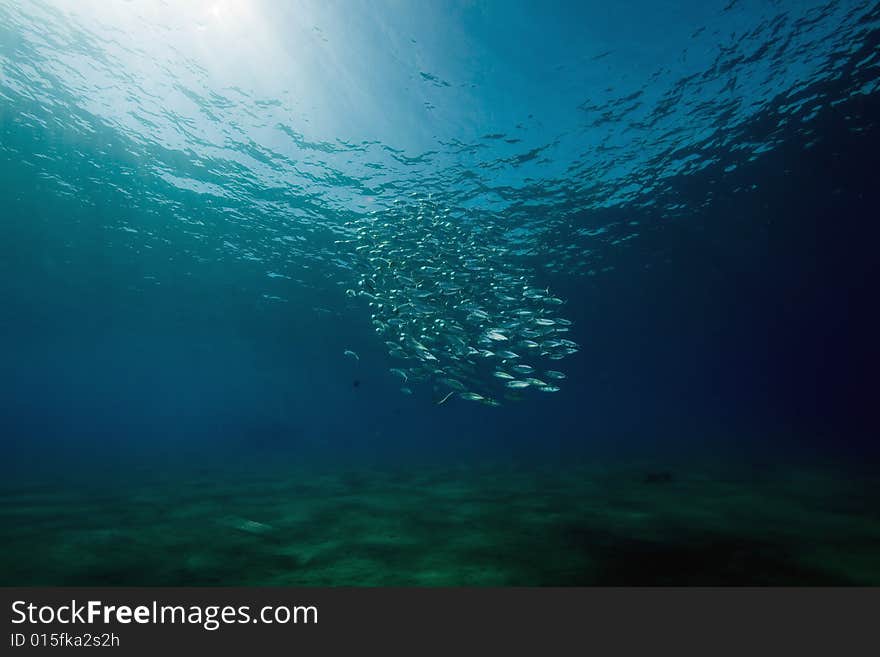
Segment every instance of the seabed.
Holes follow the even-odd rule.
[[[64,485],[22,486],[0,492],[1,585],[205,585],[400,586],[600,585],[880,585],[880,491],[877,478],[814,468],[729,473],[665,470],[647,467],[580,464],[542,468],[487,465],[470,467],[370,468],[322,473],[283,468],[268,474],[219,477],[215,474],[85,490]]]

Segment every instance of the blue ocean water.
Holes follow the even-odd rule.
[[[880,85],[880,4],[845,0],[706,0],[594,2],[198,1],[0,0],[0,422],[3,476],[14,489],[61,475],[73,488],[171,472],[265,471],[284,463],[314,469],[492,463],[649,462],[648,470],[694,468],[693,461],[778,468],[839,460],[872,472],[876,462],[877,282]]]

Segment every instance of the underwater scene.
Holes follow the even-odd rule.
[[[849,0],[504,1],[500,0],[0,0],[0,585],[543,586],[638,585],[880,585],[880,320],[880,3]]]

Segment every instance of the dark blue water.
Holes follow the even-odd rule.
[[[877,459],[878,271],[880,168],[880,6],[854,1],[587,2],[295,3],[223,0],[188,3],[4,1],[0,1],[0,422],[3,472],[22,482],[63,471],[75,479],[204,467],[261,467],[281,461],[335,465],[631,458],[773,464],[845,460],[871,470]],[[389,368],[402,367],[376,332],[367,298],[346,295],[371,268],[347,240],[372,217],[391,217],[369,246],[395,242],[420,213],[448,212],[464,235],[484,235],[465,248],[495,248],[484,262],[496,272],[521,271],[523,282],[565,302],[539,316],[567,318],[577,351],[549,364],[568,375],[552,393],[527,389],[497,407],[466,401],[432,372],[407,395]],[[484,394],[499,382],[451,354],[436,367],[465,367],[467,389]],[[489,291],[474,284],[455,295],[456,303],[484,302]],[[488,325],[463,335],[476,347]],[[403,246],[404,258],[428,253]],[[511,311],[500,300],[488,314]]]

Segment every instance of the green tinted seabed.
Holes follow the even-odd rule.
[[[2,491],[0,585],[284,585],[351,586],[642,585],[880,585],[880,489],[877,478],[806,468],[721,475],[697,470],[660,472],[644,466],[580,465],[528,468],[504,466],[352,469],[344,472],[309,472],[294,468],[261,475],[174,477],[158,482],[83,490],[69,485],[20,486]]]

